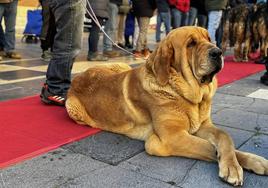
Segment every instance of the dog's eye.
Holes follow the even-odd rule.
[[[188,48],[195,46],[196,45],[196,41],[192,39],[188,44],[187,47],[190,47]]]

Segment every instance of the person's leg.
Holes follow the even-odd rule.
[[[41,1],[42,11],[42,20],[43,22],[41,32],[40,38],[41,44],[41,48],[43,51],[47,51],[49,48],[49,43],[51,43],[47,40],[46,40],[49,29],[49,25],[50,15],[51,17],[48,1],[44,0]]]
[[[220,11],[210,11],[208,14],[208,31],[210,35],[211,41],[212,43],[216,44],[216,30],[218,29],[222,15],[222,10],[218,10]]]
[[[161,26],[162,20],[161,22],[162,18],[161,20],[161,14],[162,13],[158,12],[157,17],[156,30],[156,34],[155,32],[156,36],[155,34],[156,40],[156,42],[160,42],[161,38]]]
[[[188,22],[189,18],[189,12],[185,12],[187,13],[182,13],[182,17],[181,26],[187,26],[189,21]]]
[[[53,48],[52,57],[47,70],[46,77],[47,90],[52,94],[61,96],[65,97],[70,85],[71,81],[71,72],[73,64],[75,58],[78,54],[81,49],[83,28],[84,14],[85,14],[83,5],[82,4],[84,0],[58,0],[56,1],[50,0],[49,3],[52,12],[55,17],[56,24],[57,30],[55,37]]]
[[[148,17],[140,17],[139,19],[138,17],[139,31],[139,36],[137,41],[136,52],[143,53],[143,57],[144,55],[146,59],[148,55],[147,42],[146,44],[147,40],[147,36],[148,28],[150,20],[150,18]],[[138,54],[139,56],[141,55],[139,54]]]
[[[262,75],[260,79],[261,83],[263,83],[263,84],[268,86],[268,59],[266,59],[265,63],[266,71],[263,76]]]
[[[162,15],[161,16],[165,26],[166,35],[170,32],[171,26],[171,19],[170,12],[164,12],[160,14]]]
[[[106,57],[104,57],[98,53],[98,49],[100,29],[93,21],[92,26],[89,31],[88,44],[88,55],[87,60],[92,61],[106,61],[109,59]],[[99,21],[102,26],[103,24],[103,20],[102,18],[98,18]]]
[[[193,7],[191,7],[189,12],[188,23],[189,26],[193,26],[195,24],[195,20],[197,16],[197,9]]]
[[[15,29],[17,12],[17,8],[18,0],[14,0],[13,2],[7,4],[4,14],[5,28],[5,45],[4,49],[6,53],[6,56],[11,58],[20,59],[21,57],[20,55],[14,52],[15,48]]]
[[[117,5],[113,3],[109,3],[109,18],[106,24],[105,28],[105,32],[110,36],[113,41],[115,41],[117,26],[118,11],[118,7]],[[121,54],[114,52],[116,51],[112,51],[113,49],[113,45],[112,41],[110,41],[105,35],[103,38],[103,48],[104,54],[108,56],[109,57],[115,57],[120,55]]]
[[[5,37],[3,29],[1,22],[0,23],[0,51],[4,51],[5,41]]]
[[[118,21],[118,29],[117,36],[118,44],[122,46],[120,47],[124,47],[124,36],[123,38],[124,34],[125,27],[126,15],[124,14],[119,14],[118,17],[119,18]]]
[[[198,26],[205,28],[207,28],[207,17],[208,16],[204,15],[199,14],[198,16],[197,14]]]
[[[172,8],[171,11],[172,21],[172,25],[173,29],[176,28],[180,27],[182,23],[182,13],[178,10],[176,8]]]

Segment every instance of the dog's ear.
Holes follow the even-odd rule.
[[[173,60],[174,62],[174,54],[172,45],[166,40],[168,39],[164,39],[150,56],[147,62],[147,67],[149,66],[153,72],[156,78],[158,83],[163,86],[167,84],[169,79],[170,73],[170,67],[172,63]]]

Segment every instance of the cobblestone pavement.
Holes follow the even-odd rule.
[[[132,187],[153,188],[178,187],[189,188],[198,187],[203,188],[232,187],[218,179],[218,167],[216,163],[211,163],[190,159],[175,157],[171,157],[161,158],[147,155],[144,151],[144,143],[127,137],[103,131],[97,134],[67,145],[52,151],[17,164],[13,166],[0,170],[0,188],[36,188],[61,187],[118,188],[120,187],[125,188]],[[230,133],[234,140],[236,147],[244,151],[252,152],[268,158],[268,100],[259,98],[250,97],[252,93],[257,92],[267,91],[268,88],[259,83],[259,77],[264,73],[259,73],[219,88],[214,99],[212,115],[214,121],[216,125]],[[38,44],[26,44],[18,40],[17,50],[23,54],[23,59],[19,61],[7,59],[0,62],[0,99],[1,101],[39,94],[41,85],[44,80],[47,63],[40,59],[41,51]],[[267,187],[268,181],[267,177],[245,172],[244,177],[244,187],[255,188],[262,188]],[[73,70],[74,74],[99,63],[86,61],[86,47],[79,56]],[[112,59],[108,62],[125,62],[135,66],[143,62],[133,60],[128,55],[120,58]],[[152,49],[155,45],[151,37],[150,44]]]

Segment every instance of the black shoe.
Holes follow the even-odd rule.
[[[263,84],[268,86],[268,72],[267,72],[262,76],[261,76],[260,81],[262,84],[263,82]]]
[[[126,48],[125,47],[122,43],[118,43],[118,46],[122,48]]]
[[[47,84],[44,84],[44,86],[42,88],[40,96],[42,102],[44,102],[46,104],[50,104],[54,105],[63,106],[65,105],[66,98],[63,96],[55,95],[51,93],[48,91],[48,87]]]
[[[131,43],[127,43],[126,42],[125,47],[129,49],[133,49],[133,45],[129,44]]]
[[[256,64],[266,64],[268,62],[268,58],[267,57],[263,57],[259,60],[255,61]]]

